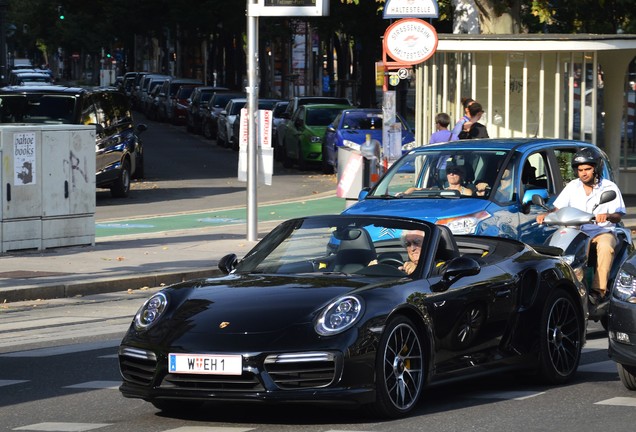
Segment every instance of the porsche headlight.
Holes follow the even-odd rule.
[[[487,211],[481,211],[476,213],[452,218],[440,219],[436,223],[440,225],[445,225],[449,227],[454,234],[475,234],[478,224],[482,221],[492,216]]]
[[[148,299],[139,310],[135,316],[134,321],[135,327],[139,332],[147,329],[159,320],[159,319],[167,307],[167,297],[162,293],[157,293]]]
[[[311,136],[310,141],[310,142],[314,143],[318,143],[322,142],[322,137],[318,136]]]
[[[402,151],[405,152],[412,150],[415,146],[415,141],[413,141],[402,145]]]
[[[352,326],[362,314],[363,305],[361,299],[353,296],[347,296],[338,299],[327,306],[319,316],[315,326],[316,332],[323,336],[335,335],[344,331]]]
[[[630,303],[636,304],[636,276],[626,271],[621,270],[617,276],[615,281],[614,288],[612,292],[613,297],[619,300],[624,301]]]

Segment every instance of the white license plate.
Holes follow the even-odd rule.
[[[179,353],[175,354],[171,353],[168,359],[170,373],[208,374],[231,375],[242,375],[242,355],[236,355],[195,354],[183,354]]]

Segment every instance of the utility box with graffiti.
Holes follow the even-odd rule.
[[[0,189],[0,252],[28,249],[45,249],[55,247],[78,245],[95,245],[95,197],[96,193],[95,178],[95,126],[59,124],[55,125],[22,125],[0,126],[0,179],[2,183]]]

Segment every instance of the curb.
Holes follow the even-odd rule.
[[[67,298],[129,290],[131,286],[138,287],[159,287],[163,285],[169,285],[192,279],[215,277],[223,274],[217,269],[192,269],[194,270],[162,273],[158,272],[126,277],[96,279],[87,281],[24,286],[18,288],[2,290],[0,299],[0,303],[5,303],[60,298]]]

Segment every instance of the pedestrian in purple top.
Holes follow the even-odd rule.
[[[448,114],[444,113],[438,113],[435,118],[436,126],[436,131],[431,135],[429,143],[431,144],[436,143],[443,142],[454,141],[458,140],[458,136],[453,134],[452,132],[447,129],[450,123],[450,118]]]

